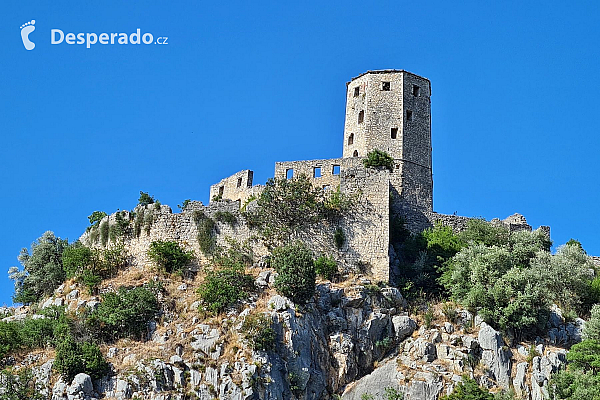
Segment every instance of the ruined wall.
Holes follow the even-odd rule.
[[[277,162],[275,166],[275,172],[274,176],[277,178],[284,178],[288,177],[288,171],[292,170],[293,177],[304,175],[311,179],[315,187],[335,190],[341,181],[342,172],[347,169],[362,165],[362,159],[358,158],[351,158],[349,159],[341,158],[335,159],[325,159],[315,160],[297,161]],[[320,176],[315,176],[316,168],[320,172]]]
[[[225,200],[239,201],[242,204],[251,196],[261,192],[261,187],[253,187],[253,171],[249,170],[243,170],[223,179],[218,184],[211,185],[210,190],[210,202],[214,197],[219,197]]]

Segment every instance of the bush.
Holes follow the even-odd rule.
[[[99,334],[104,337],[111,340],[124,337],[142,338],[147,331],[148,323],[156,315],[159,310],[159,305],[155,295],[152,291],[144,287],[140,287],[130,288],[120,287],[118,291],[104,294],[100,305],[90,316],[88,320],[88,326],[94,328],[99,329]]]
[[[346,240],[346,237],[344,232],[341,227],[337,227],[334,233],[334,242],[337,248],[340,249],[342,248]]]
[[[67,278],[72,278],[82,273],[83,271],[91,266],[93,262],[93,251],[89,248],[85,246],[80,242],[76,241],[64,249],[62,255],[62,260],[66,275]]]
[[[197,292],[199,295],[205,309],[211,313],[218,314],[239,301],[247,298],[250,292],[254,291],[254,279],[250,276],[244,273],[243,265],[233,260],[224,258],[220,260],[223,264],[208,272],[203,283],[199,287]]]
[[[99,227],[100,235],[100,239],[102,246],[106,246],[107,245],[110,233],[109,223],[108,221],[104,221],[102,222],[101,222]]]
[[[600,376],[594,374],[590,372],[586,373],[579,370],[563,370],[552,376],[549,386],[554,388],[553,398],[557,400],[563,400],[600,399]]]
[[[584,339],[588,339],[593,340],[600,341],[600,304],[595,304],[591,310],[591,314],[589,319],[586,323],[583,330],[583,335]]]
[[[0,383],[1,381],[3,390],[0,396],[0,400],[44,400],[46,397],[41,393],[44,388],[37,381],[31,370],[27,368],[21,368],[15,375],[14,371],[4,370],[0,372]]]
[[[253,350],[262,350],[264,351],[272,349],[276,338],[276,334],[272,327],[272,319],[269,315],[261,314],[259,315],[248,315],[245,319],[241,329],[244,334],[244,338],[249,342],[250,346]]]
[[[23,267],[22,274],[13,268],[9,272],[9,276],[14,280],[15,286],[15,293],[13,297],[15,302],[28,304],[39,300],[48,295],[51,295],[58,286],[65,280],[66,276],[62,263],[62,255],[64,250],[67,246],[68,242],[55,236],[51,231],[46,232],[31,245],[31,254],[24,247],[18,257],[19,261]]]
[[[85,373],[94,379],[99,379],[108,372],[110,368],[96,344],[86,342],[79,344],[72,338],[68,338],[58,344],[56,351],[56,355],[53,367],[56,370],[64,377],[67,382],[73,381],[74,376],[80,373]]]
[[[394,168],[394,160],[387,152],[375,149],[367,153],[366,159],[363,159],[363,163],[365,167],[376,168],[387,168],[391,173]]]
[[[193,251],[184,251],[177,242],[169,241],[155,241],[152,242],[148,251],[148,255],[157,265],[159,269],[168,273],[179,272],[193,259]]]
[[[228,225],[233,226],[237,221],[237,217],[236,219],[235,215],[230,212],[226,211],[225,212],[221,211],[217,211],[214,215],[215,219],[220,222],[230,224]]]
[[[216,239],[215,222],[211,218],[207,216],[201,211],[194,211],[194,220],[196,224],[198,230],[198,234],[197,238],[200,250],[206,255],[210,255],[214,252],[216,245]]]
[[[147,206],[150,204],[156,203],[155,202],[155,200],[153,196],[151,196],[146,192],[144,192],[140,191],[140,196],[138,200],[138,205]]]
[[[440,400],[494,400],[494,396],[479,386],[476,381],[464,375],[461,382],[458,383],[451,394],[446,396],[442,396]]]
[[[316,274],[326,279],[331,281],[335,275],[338,271],[338,267],[336,262],[334,258],[329,256],[319,256],[315,261],[315,270]]]
[[[310,300],[314,294],[316,277],[314,261],[312,254],[303,243],[296,243],[277,248],[272,252],[271,266],[279,273],[275,281],[275,286],[278,292],[289,298],[296,303],[303,304]]]
[[[97,226],[104,217],[108,214],[102,211],[94,211],[88,218],[89,222],[91,226]]]

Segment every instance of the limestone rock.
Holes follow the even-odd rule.
[[[396,338],[399,342],[410,336],[414,332],[417,327],[416,321],[407,316],[395,316],[391,318],[394,329]]]

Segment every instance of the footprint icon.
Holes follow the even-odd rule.
[[[31,21],[24,24],[20,27],[21,29],[21,35],[23,43],[27,51],[28,50],[33,50],[35,47],[35,43],[32,42],[29,38],[29,34],[35,30],[35,20],[31,20]]]

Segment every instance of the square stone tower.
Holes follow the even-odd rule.
[[[369,151],[376,149],[385,151],[395,159],[394,171],[390,175],[390,184],[392,213],[404,214],[410,209],[432,211],[432,194],[433,190],[431,146],[431,110],[430,103],[431,87],[430,80],[403,70],[378,70],[365,72],[347,83],[347,95],[344,134],[343,157],[365,157]]]

